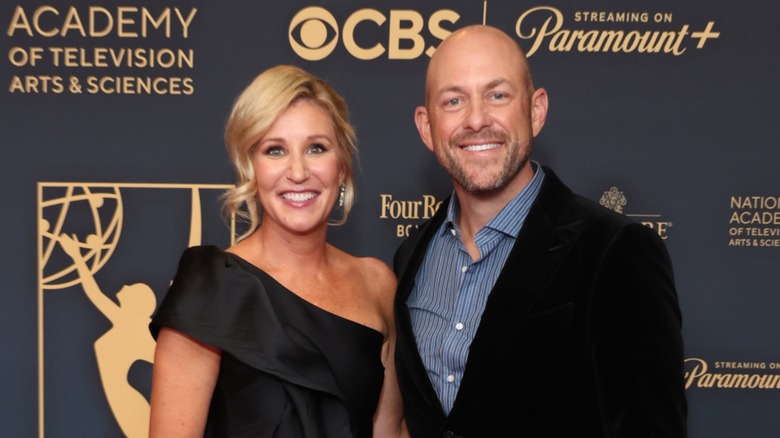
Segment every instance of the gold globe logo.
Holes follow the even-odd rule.
[[[78,234],[86,237],[83,247],[88,251],[83,256],[93,274],[100,270],[110,258],[116,248],[122,227],[123,210],[121,194],[118,187],[92,188],[86,185],[78,186],[74,185],[63,188],[63,193],[46,200],[41,206],[40,230],[42,264],[42,289],[52,290],[68,288],[80,283],[76,265],[70,262],[69,258],[56,257],[60,249],[59,240],[61,234]]]

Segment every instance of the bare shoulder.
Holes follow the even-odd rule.
[[[396,276],[390,267],[382,260],[372,257],[362,257],[357,258],[363,278],[364,278],[369,282],[376,285],[379,293],[393,293],[396,285]]]
[[[393,306],[397,282],[395,274],[387,264],[379,259],[371,257],[360,257],[355,259],[360,273],[362,289],[365,293],[366,298],[374,303],[378,312],[383,321],[383,328],[381,332],[387,334],[393,325]]]
[[[361,269],[366,273],[370,275],[385,277],[391,277],[394,281],[395,276],[392,270],[387,263],[377,258],[371,257],[359,257],[355,259],[357,259],[361,266]]]
[[[360,283],[360,290],[370,291],[370,294],[384,301],[392,299],[396,285],[396,277],[394,273],[387,263],[375,257],[362,257],[354,256],[339,250],[346,264],[346,271],[353,282]]]
[[[384,262],[377,258],[371,257],[358,257],[336,249],[332,252],[334,260],[338,260],[334,273],[338,278],[334,283],[340,284],[337,289],[341,291],[340,295],[348,300],[342,304],[346,310],[344,314],[348,318],[373,328],[384,334],[386,340],[393,330],[393,306],[396,284],[396,277],[391,268]]]

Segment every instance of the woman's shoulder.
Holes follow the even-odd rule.
[[[338,272],[340,277],[347,279],[350,283],[360,282],[365,285],[376,286],[385,286],[389,284],[395,285],[395,275],[390,267],[383,261],[375,257],[354,255],[334,246],[329,244],[328,249],[331,259],[337,262],[332,264],[333,272]]]
[[[199,245],[186,248],[183,252],[179,261],[179,271],[194,269],[198,270],[217,267],[225,264],[226,258],[226,253],[221,249],[212,245]]]
[[[253,278],[257,276],[259,269],[238,255],[213,245],[201,245],[190,247],[184,250],[180,258],[173,283],[204,283],[216,284],[247,275]]]
[[[395,281],[395,276],[388,264],[378,258],[370,256],[356,256],[334,247],[333,248],[341,261],[342,266],[346,267],[345,271],[352,275],[359,275],[360,278],[365,278],[374,281]]]
[[[216,246],[212,245],[197,245],[186,248],[183,252],[182,258],[185,258],[197,260],[201,260],[206,259],[206,260],[224,257],[225,251]]]
[[[349,296],[350,308],[348,319],[359,322],[381,333],[387,338],[392,322],[392,309],[396,285],[396,276],[385,262],[377,258],[368,256],[359,256],[343,253],[340,257],[342,261],[337,269],[339,279],[336,281]]]
[[[365,257],[356,257],[362,265],[362,269],[364,269],[368,274],[373,275],[378,275],[384,277],[389,276],[394,277],[394,273],[388,265],[388,264],[383,261],[379,259],[374,257],[367,256]]]
[[[374,295],[383,300],[391,300],[395,292],[396,284],[396,276],[388,264],[378,258],[369,256],[351,256],[354,269],[358,274],[366,289]]]

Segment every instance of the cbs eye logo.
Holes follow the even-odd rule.
[[[341,27],[333,15],[324,8],[313,6],[301,10],[291,19],[288,30],[288,39],[291,47],[299,57],[311,61],[319,61],[330,55],[341,40],[348,53],[359,60],[371,60],[387,54],[387,59],[416,59],[424,54],[431,56],[435,49],[434,45],[427,45],[422,33],[427,24],[428,34],[438,39],[437,43],[450,34],[451,30],[442,27],[443,22],[455,24],[461,16],[452,10],[436,10],[427,20],[418,12],[410,10],[390,10],[389,15],[389,22],[385,28],[388,17],[380,11],[373,9],[363,9],[356,11],[349,16]],[[355,30],[363,22],[371,22],[381,30],[387,31],[387,47],[378,41],[369,47],[359,45],[355,38]]]
[[[301,58],[312,61],[317,61],[323,59],[333,51],[338,41],[338,25],[334,17],[325,9],[318,7],[308,7],[298,12],[291,21],[288,31],[288,37],[291,47]]]

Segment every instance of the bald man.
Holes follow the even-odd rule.
[[[652,230],[570,191],[551,169],[531,160],[532,143],[545,123],[549,99],[544,89],[535,88],[527,59],[515,40],[500,30],[486,26],[468,26],[453,33],[442,42],[431,59],[426,74],[425,105],[416,109],[415,121],[423,142],[450,176],[455,190],[432,218],[398,248],[393,263],[399,282],[396,303],[397,336],[396,365],[404,400],[406,418],[412,437],[511,437],[598,438],[686,437],[687,406],[684,385],[681,317],[670,259],[662,240]]]

